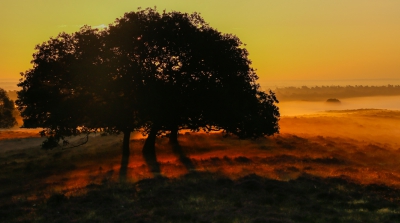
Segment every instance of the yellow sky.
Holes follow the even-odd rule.
[[[156,6],[160,10],[190,12],[199,11],[211,26],[223,32],[236,34],[246,45],[261,82],[285,80],[377,79],[400,79],[400,0],[250,0],[246,1],[238,0],[192,0],[73,0],[66,1],[54,0],[2,0],[0,10],[0,25],[1,29],[0,42],[0,78],[20,78],[19,73],[30,68],[35,45],[43,42],[63,31],[70,33],[76,31],[84,24],[95,26],[111,23],[125,12],[136,10],[140,6],[144,8]]]

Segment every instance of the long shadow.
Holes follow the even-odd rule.
[[[126,181],[127,177],[127,172],[129,161],[130,153],[130,149],[129,145],[130,141],[130,134],[124,134],[124,137],[122,149],[122,153],[121,164],[119,174],[119,178],[121,182],[122,182]]]
[[[182,149],[182,148],[178,142],[173,142],[175,143],[170,143],[170,144],[172,148],[173,153],[178,156],[179,160],[186,168],[189,172],[196,172],[195,167],[193,163],[190,159],[190,158],[186,156],[186,155]]]
[[[142,153],[145,161],[154,177],[162,177],[161,175],[160,166],[158,162],[157,161],[155,150],[155,144],[153,143],[148,143],[147,139],[146,141],[143,148]]]
[[[127,177],[127,170],[129,162],[129,154],[127,155],[123,154],[121,161],[121,164],[119,174],[119,178],[121,182],[126,181]]]

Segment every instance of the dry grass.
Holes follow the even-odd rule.
[[[187,134],[179,136],[180,151],[174,150],[163,137],[157,140],[157,159],[161,173],[153,173],[140,152],[144,141],[136,136],[132,137],[130,161],[128,167],[128,183],[119,185],[118,180],[122,136],[95,136],[84,146],[72,149],[44,151],[39,148],[41,138],[0,139],[0,209],[9,207],[15,211],[4,213],[3,221],[22,222],[34,219],[38,222],[58,221],[69,222],[82,218],[89,222],[107,222],[117,220],[124,222],[123,217],[136,216],[134,222],[201,222],[382,222],[398,218],[400,195],[400,139],[396,138],[400,124],[400,112],[383,110],[359,110],[355,111],[330,112],[311,116],[283,117],[281,121],[281,135],[255,140],[239,140],[234,137],[225,138],[218,134]],[[9,136],[15,134],[2,131]],[[153,179],[154,175],[162,177]],[[121,210],[120,205],[127,209]],[[113,207],[107,208],[108,203]]]

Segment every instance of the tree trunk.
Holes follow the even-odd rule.
[[[122,181],[125,181],[127,177],[127,170],[129,161],[130,151],[129,145],[130,141],[130,134],[131,134],[130,130],[127,130],[123,132],[124,136],[123,137],[122,156],[121,162],[120,173],[119,173],[121,182]]]
[[[177,126],[173,128],[172,127],[169,137],[169,143],[172,144],[178,144],[178,138],[177,140],[178,134],[178,128]]]

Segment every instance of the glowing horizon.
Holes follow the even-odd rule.
[[[190,13],[199,12],[210,25],[222,32],[235,34],[245,43],[261,82],[297,80],[371,79],[400,79],[400,28],[400,1],[389,0],[379,1],[370,0],[336,1],[321,1],[313,0],[305,2],[296,0],[266,1],[254,0],[245,2],[219,1],[190,1],[174,0],[168,2],[157,0],[131,2],[127,0],[121,1],[116,4],[111,1],[98,2],[93,0],[60,2],[47,0],[39,1],[16,1],[6,0],[0,10],[0,19],[3,33],[0,37],[2,53],[0,57],[0,78],[20,79],[19,73],[33,67],[30,63],[35,46],[62,32],[73,33],[85,24],[100,28],[120,17],[126,12],[134,11],[139,7],[143,8],[157,6],[158,11],[178,11]]]

